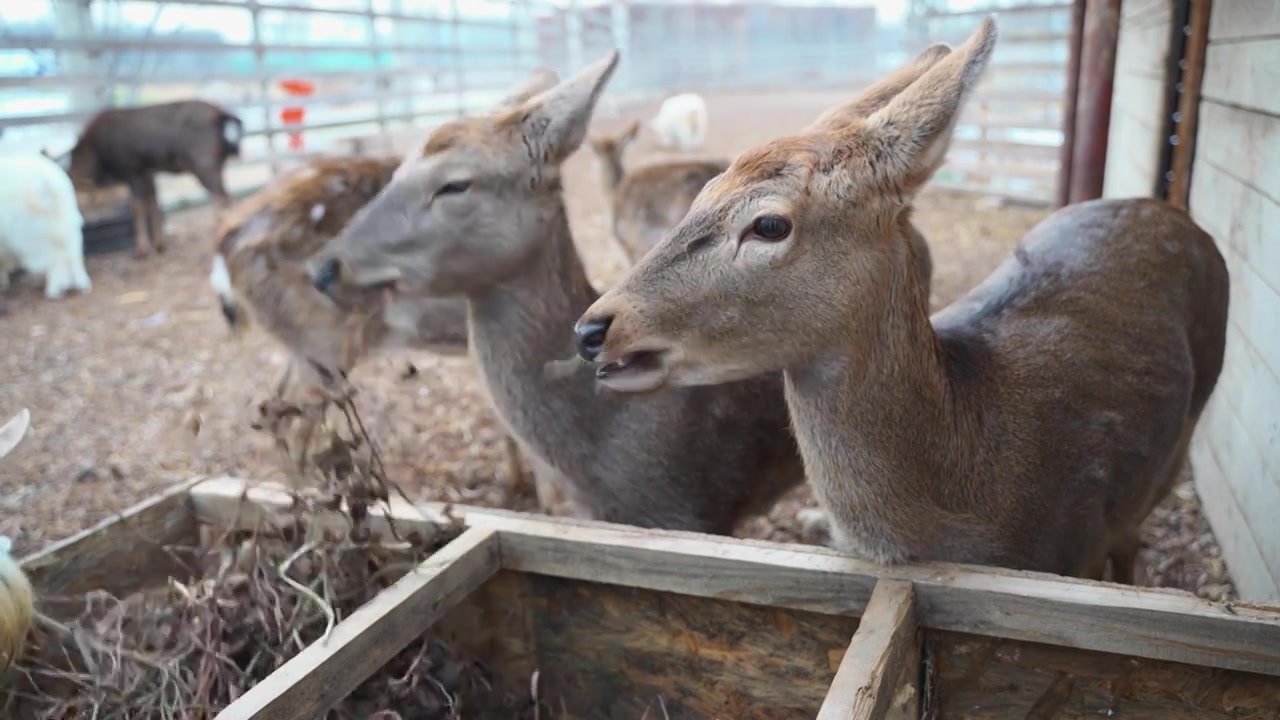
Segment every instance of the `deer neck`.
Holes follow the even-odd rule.
[[[921,513],[938,505],[951,505],[938,482],[957,473],[953,443],[955,428],[955,400],[940,345],[929,319],[927,290],[920,283],[918,266],[921,261],[908,237],[910,219],[904,216],[899,223],[883,320],[875,326],[850,328],[830,351],[784,373],[787,399],[808,477],[816,493],[831,514],[838,544],[881,563],[906,560],[916,544],[910,528],[920,524]]]
[[[539,230],[543,237],[517,274],[468,299],[468,320],[471,348],[494,406],[505,423],[541,457],[565,473],[576,475],[589,460],[591,439],[608,409],[597,395],[593,373],[582,367],[565,377],[548,376],[547,363],[575,359],[572,325],[598,297],[574,245],[564,206],[560,202],[545,216]]]

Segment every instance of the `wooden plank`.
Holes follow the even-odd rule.
[[[1207,98],[1201,106],[1197,144],[1196,163],[1205,160],[1243,182],[1274,202],[1280,202],[1280,135],[1280,122],[1277,118],[1256,112],[1222,105]]]
[[[1190,0],[1191,4],[1188,35],[1183,53],[1184,70],[1181,82],[1182,90],[1179,99],[1176,132],[1177,143],[1173,149],[1171,168],[1172,175],[1166,199],[1176,207],[1187,209],[1189,200],[1192,167],[1195,154],[1199,114],[1208,40],[1209,23],[1213,5],[1212,0]]]
[[[315,642],[248,691],[216,716],[218,720],[248,720],[305,719],[321,716],[433,624],[440,617],[497,572],[500,565],[496,535],[492,529],[476,528],[465,532],[338,624],[328,638]]]
[[[882,577],[906,580],[915,584],[922,626],[1267,674],[1280,676],[1280,609],[1210,603],[1183,592],[1099,583],[1044,574],[938,563],[884,567],[822,548],[636,528],[605,523],[556,519],[486,509],[454,508],[467,526],[498,529],[504,569],[840,615],[861,615],[876,582]],[[254,517],[285,513],[290,498],[278,490],[247,490],[245,481],[219,477],[191,488],[193,504],[200,518],[242,523]],[[403,531],[430,532],[435,525],[425,518],[440,512],[433,508],[409,509],[393,504],[394,521]],[[387,522],[382,511],[372,511],[371,530],[386,532]],[[345,527],[345,518],[317,519],[321,526]],[[242,506],[241,497],[260,508],[256,511]]]
[[[1224,164],[1210,157],[1210,153],[1203,149],[1198,154],[1191,189],[1190,212],[1199,224],[1214,237],[1222,252],[1230,250],[1247,259],[1251,268],[1269,286],[1280,290],[1280,242],[1276,242],[1275,229],[1280,227],[1280,203],[1239,178],[1241,173],[1249,171],[1247,166]],[[1219,144],[1216,139],[1202,137],[1200,142],[1211,146]],[[1206,132],[1219,130],[1213,126],[1205,126]],[[1259,148],[1259,152],[1266,153],[1266,148]],[[1275,190],[1280,195],[1280,185]]]
[[[1116,53],[1116,75],[1133,74],[1163,81],[1167,73],[1168,56],[1171,48],[1173,12],[1173,0],[1162,0],[1154,6],[1151,14],[1142,17],[1128,16],[1122,18]]]
[[[910,582],[884,579],[876,584],[866,610],[819,711],[818,720],[871,720],[919,718],[919,698],[920,642],[915,617],[914,589]]]
[[[1280,36],[1280,4],[1272,0],[1221,0],[1214,5],[1209,26],[1209,38],[1211,42],[1273,37]]]
[[[1273,576],[1262,555],[1257,542],[1233,494],[1230,478],[1219,464],[1208,440],[1200,433],[1193,439],[1190,452],[1193,474],[1203,511],[1208,519],[1228,565],[1237,591],[1242,598],[1249,601],[1275,603],[1280,601],[1280,582]],[[1206,413],[1212,415],[1214,406],[1225,401],[1215,396],[1211,399]]]
[[[194,545],[198,540],[198,526],[188,503],[188,491],[204,479],[197,477],[174,485],[159,494],[67,539],[55,543],[20,561],[39,597],[74,596],[96,590],[104,590],[121,597],[133,591],[163,582],[170,576],[186,579],[188,572],[182,561],[167,550],[167,546],[178,544]]]
[[[1210,42],[1206,54],[1206,66],[1201,95],[1219,102],[1280,116],[1280,94],[1274,91],[1280,84],[1280,37],[1236,43],[1217,44]]]
[[[933,670],[931,699],[936,707],[936,717],[975,720],[1005,720],[1016,717],[1031,720],[1088,720],[1111,717],[1129,720],[1189,720],[1280,717],[1280,685],[1271,677],[1245,673],[1228,673],[1199,667],[1008,640],[998,641],[979,636],[930,630],[925,643],[928,664]]]

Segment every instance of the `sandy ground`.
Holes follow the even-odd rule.
[[[284,355],[269,339],[256,333],[243,343],[232,342],[206,280],[211,254],[212,218],[208,210],[197,210],[169,217],[170,251],[139,263],[126,253],[89,257],[87,266],[95,284],[92,294],[49,303],[29,278],[18,283],[0,302],[0,414],[6,418],[24,406],[34,415],[28,437],[0,466],[0,532],[14,537],[19,551],[26,552],[76,532],[170,484],[197,473],[230,473],[262,480],[276,476],[277,457],[263,437],[248,428],[257,402],[268,395],[283,369]],[[529,495],[513,496],[502,473],[502,436],[468,360],[407,353],[373,358],[353,374],[372,433],[382,442],[392,476],[412,497],[533,510]],[[1002,205],[991,198],[927,190],[918,201],[917,222],[932,246],[935,261],[934,306],[943,306],[984,278],[1023,233],[1046,214],[1044,210]],[[1233,596],[1228,574],[1191,484],[1185,483],[1147,522],[1141,572],[1144,584],[1181,588],[1215,599]],[[712,136],[704,154],[726,155],[800,128],[840,96],[813,94],[713,97],[711,101]],[[625,259],[608,236],[605,198],[588,150],[582,150],[567,162],[565,183],[575,236],[596,284],[608,285],[625,269]],[[797,510],[814,505],[806,488],[791,494],[768,515],[743,525],[741,535],[785,541],[817,541],[796,518]],[[646,130],[629,158],[634,163],[661,157]],[[597,118],[597,132],[620,128],[623,116]],[[651,113],[650,106],[624,114]]]

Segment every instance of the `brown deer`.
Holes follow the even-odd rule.
[[[624,168],[623,157],[638,132],[640,121],[634,121],[616,135],[599,135],[590,139],[590,146],[597,158],[605,191],[610,200],[612,231],[629,262],[633,263],[661,240],[663,236],[683,218],[697,194],[708,181],[725,170],[730,164],[725,160],[692,159],[657,162],[633,169],[629,174]]]
[[[388,186],[312,261],[314,283],[344,305],[394,281],[396,297],[466,296],[472,349],[496,410],[529,453],[537,482],[562,486],[573,512],[620,523],[728,534],[740,518],[768,507],[780,494],[803,480],[801,460],[788,424],[780,374],[712,387],[675,389],[626,403],[600,393],[590,372],[547,377],[548,364],[574,354],[571,325],[599,296],[588,280],[570,232],[561,184],[561,165],[583,142],[595,105],[618,61],[615,51],[571,79],[489,115],[452,121],[433,131],[419,155],[408,159]]]
[[[305,259],[318,250],[388,184],[399,165],[400,157],[321,157],[272,182],[235,206],[220,225],[210,281],[219,298],[223,314],[234,334],[241,337],[256,324],[290,350],[291,360],[279,387],[282,396],[299,403],[307,389],[322,382],[317,365],[329,371],[350,371],[368,351],[396,349],[426,350],[452,357],[467,353],[466,305],[461,298],[424,298],[391,303],[361,325],[358,336],[348,332],[350,316],[313,288],[304,267]],[[524,475],[517,446],[507,437],[507,472],[510,482],[518,486]],[[294,451],[303,452],[319,418],[305,417],[294,427]]]
[[[88,122],[64,162],[65,168],[78,188],[89,189],[112,183],[127,183],[131,193],[135,228],[135,255],[140,257],[165,250],[163,220],[155,180],[156,173],[191,173],[214,198],[220,213],[227,210],[231,202],[223,183],[223,168],[228,158],[239,156],[244,124],[237,116],[216,105],[201,100],[186,100],[132,108],[108,108],[98,113]]]
[[[1113,580],[1132,584],[1139,526],[1177,478],[1195,425],[1215,385],[1223,363],[1229,277],[1215,242],[1182,211],[1152,199],[1092,201],[1061,209],[1031,231],[1009,259],[966,296],[930,317],[927,296],[912,269],[917,260],[905,226],[912,199],[945,154],[957,113],[986,65],[997,40],[995,22],[988,18],[970,39],[869,115],[765,144],[738,157],[729,170],[706,187],[680,225],[579,319],[576,329],[580,353],[597,364],[596,377],[605,388],[637,393],[730,382],[783,370],[790,413],[809,479],[829,517],[837,546],[881,563],[933,560],[995,565],[1101,579],[1110,557]]]

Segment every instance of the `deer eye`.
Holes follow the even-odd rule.
[[[780,216],[772,215],[765,215],[756,219],[752,226],[752,233],[761,239],[769,241],[779,241],[788,237],[792,229],[792,225],[790,221]]]
[[[459,180],[449,182],[440,187],[436,192],[437,197],[444,195],[459,194],[466,192],[471,187],[471,181]]]

